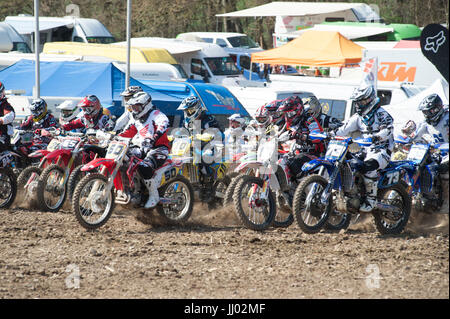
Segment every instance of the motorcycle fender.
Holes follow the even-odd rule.
[[[171,165],[170,165],[161,170],[156,172],[154,178],[159,178],[160,182],[159,187],[160,187],[165,184],[169,181],[174,178],[178,175],[180,174],[181,176],[181,169],[175,166]]]
[[[304,172],[308,172],[313,171],[320,166],[324,166],[327,170],[330,174],[330,172],[334,167],[334,165],[328,161],[321,159],[314,159],[306,163],[302,166],[302,171]]]
[[[89,171],[101,166],[105,166],[110,174],[111,174],[115,166],[115,163],[113,159],[99,158],[97,158],[82,166],[81,171]],[[119,175],[121,174],[116,174]]]
[[[60,150],[56,150],[49,153],[45,156],[46,159],[52,162],[55,162],[60,156],[63,160],[66,167],[71,156],[71,150],[61,149]]]
[[[257,162],[245,162],[240,164],[235,168],[234,172],[240,172],[242,170],[246,168],[258,169],[262,164],[263,163]]]
[[[38,150],[36,151],[31,153],[27,156],[35,158],[40,157],[44,157],[50,153],[50,151],[46,150]]]

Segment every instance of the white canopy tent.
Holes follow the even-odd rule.
[[[241,18],[242,17],[260,17],[283,16],[303,16],[323,14],[341,11],[350,10],[352,9],[360,13],[366,12],[366,4],[362,3],[346,3],[340,2],[332,3],[310,2],[273,2],[255,7],[233,12],[215,15],[218,17]]]

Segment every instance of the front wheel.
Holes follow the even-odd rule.
[[[66,198],[66,193],[65,172],[63,168],[56,164],[52,164],[47,167],[43,170],[38,182],[37,187],[37,197],[38,203],[42,210],[46,211],[55,212],[59,210],[62,206]]]
[[[75,188],[72,200],[72,209],[78,222],[85,228],[89,230],[97,229],[105,224],[111,216],[114,208],[114,193],[112,189],[106,193],[106,188],[109,180],[104,175],[97,173],[93,173],[82,178]]]
[[[194,191],[190,181],[181,176],[177,176],[159,189],[160,202],[157,206],[157,212],[166,222],[184,223],[189,219],[193,211],[194,195]]]
[[[17,184],[16,177],[12,169],[8,168],[0,168],[0,208],[9,208],[14,201],[17,193]]]
[[[404,187],[400,183],[387,188],[378,190],[378,201],[399,208],[400,212],[392,212],[382,211],[378,209],[372,212],[377,230],[382,234],[400,234],[405,228],[410,216],[411,210],[411,199]]]
[[[267,198],[263,198],[264,193],[262,190],[264,182],[261,178],[247,175],[237,183],[233,196],[233,202],[235,209],[235,213],[244,226],[255,231],[262,231],[270,227],[273,223],[276,213],[276,200],[271,190],[267,190]]]
[[[332,204],[331,194],[327,205],[321,203],[321,196],[325,188],[328,184],[328,182],[324,177],[315,174],[305,177],[296,189],[293,200],[293,211],[294,219],[299,227],[306,233],[310,234],[319,232],[326,222],[330,213],[330,208]]]
[[[36,191],[39,178],[42,172],[42,168],[35,166],[29,166],[23,170],[20,174],[17,179],[17,184],[20,189],[24,189],[25,192],[23,200],[26,202],[33,199],[35,195],[35,191]]]

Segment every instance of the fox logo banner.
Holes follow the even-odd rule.
[[[446,80],[449,83],[449,30],[439,24],[428,24],[422,31],[420,39],[421,50],[424,55],[438,70]]]

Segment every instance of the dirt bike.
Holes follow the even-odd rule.
[[[23,169],[19,175],[17,179],[17,184],[19,185],[19,189],[24,191],[24,196],[23,200],[27,202],[36,198],[37,186],[38,180],[39,182],[39,177],[45,167],[51,163],[46,159],[46,155],[52,152],[60,147],[59,130],[55,129],[45,129],[45,135],[52,137],[52,138],[45,148],[40,148],[27,155],[30,157],[33,164]]]
[[[109,144],[105,158],[98,158],[84,165],[81,170],[85,172],[92,172],[81,179],[75,189],[72,199],[72,209],[78,222],[86,229],[96,229],[105,224],[113,213],[115,204],[137,207],[143,207],[148,197],[148,192],[143,180],[137,169],[139,164],[142,160],[134,156],[128,156],[131,140],[127,138],[115,137]],[[160,200],[155,209],[166,221],[181,223],[187,221],[192,214],[194,197],[194,192],[190,181],[181,175],[181,162],[174,160],[168,159],[163,166],[156,170],[153,177],[161,181],[158,188]]]
[[[213,156],[213,152],[216,151],[222,152],[223,144],[216,142],[214,151],[211,150],[201,150],[201,147],[194,147],[195,140],[207,143],[212,141],[214,135],[203,133],[205,134],[197,134],[195,137],[178,134],[172,135],[169,138],[172,142],[171,152],[169,157],[183,162],[182,175],[191,181],[197,199],[204,203],[207,203],[210,209],[214,208],[218,205],[222,205],[226,190],[232,178],[227,174],[229,164],[224,161],[214,162],[210,164],[206,165],[199,163],[204,155]]]
[[[342,213],[359,214],[359,209],[362,201],[365,197],[365,188],[362,174],[359,172],[363,162],[349,151],[350,143],[355,142],[362,146],[368,147],[372,143],[371,139],[353,139],[349,137],[330,136],[326,134],[314,132],[310,134],[319,139],[326,139],[331,137],[325,156],[314,160],[303,165],[302,170],[307,172],[319,169],[319,174],[311,174],[304,178],[295,191],[293,203],[294,218],[299,227],[306,233],[316,233],[324,226],[332,210],[336,210]],[[402,232],[408,221],[411,210],[411,199],[403,185],[396,179],[402,168],[394,162],[389,164],[386,168],[379,171],[378,194],[375,208],[372,212],[377,230],[383,234],[397,234]],[[328,180],[320,174],[321,170],[326,170],[328,174]]]
[[[289,188],[291,177],[285,162],[284,158],[278,159],[279,147],[279,142],[286,142],[289,138],[289,132],[285,132],[279,137],[274,135],[264,137],[259,141],[257,155],[255,158],[244,161],[236,168],[236,171],[251,170],[253,175],[244,175],[237,181],[233,195],[233,200],[234,210],[238,218],[244,226],[252,230],[261,231],[266,229],[272,225],[278,213],[278,207],[280,210],[287,207],[288,213],[283,215],[284,219],[277,221],[277,227],[288,227],[292,222],[292,215],[289,209]]]
[[[396,136],[395,142],[401,144],[412,144],[405,160],[401,161],[395,161],[396,165],[400,165],[403,169],[398,177],[401,181],[405,182],[405,187],[412,199],[413,206],[417,211],[424,212],[439,212],[443,204],[443,185],[441,177],[441,168],[448,166],[448,154],[449,144],[445,143],[419,142],[411,143],[410,140],[401,136]]]
[[[38,204],[42,210],[54,212],[58,211],[63,205],[68,194],[71,197],[76,184],[84,174],[81,170],[81,166],[94,159],[98,156],[103,157],[105,153],[105,147],[100,147],[95,145],[97,141],[96,137],[97,131],[93,130],[89,130],[85,133],[66,132],[65,136],[60,136],[60,147],[44,156],[46,161],[51,163],[41,172],[37,187],[37,198]]]

